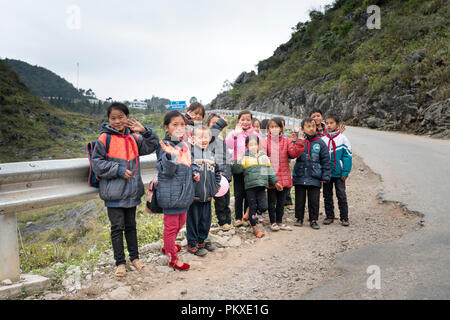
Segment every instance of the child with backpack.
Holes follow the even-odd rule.
[[[194,202],[190,205],[187,216],[186,228],[187,248],[188,252],[200,256],[206,255],[209,251],[213,251],[215,248],[211,241],[205,241],[208,237],[211,224],[211,200],[218,192],[220,187],[221,175],[215,160],[215,156],[213,152],[214,148],[210,143],[211,139],[211,133],[208,127],[201,125],[195,125],[193,133],[192,162],[195,163],[201,178],[194,183]]]
[[[101,134],[92,152],[92,169],[99,179],[99,190],[100,198],[105,201],[111,226],[111,238],[115,261],[117,268],[114,275],[121,277],[126,276],[125,259],[123,237],[125,233],[130,260],[133,266],[140,271],[146,271],[146,266],[140,262],[139,257],[135,216],[136,212],[136,206],[141,203],[141,198],[145,191],[140,172],[140,165],[139,156],[149,154],[157,149],[159,140],[157,134],[152,130],[144,126],[134,119],[130,119],[130,113],[128,107],[121,103],[114,103],[109,106],[107,113],[109,124],[104,124],[101,129]]]
[[[352,167],[352,152],[350,143],[348,139],[339,129],[341,122],[338,116],[330,114],[326,116],[327,135],[321,138],[328,147],[330,155],[332,172],[330,182],[323,184],[323,193],[326,216],[322,224],[328,225],[334,222],[335,217],[334,213],[333,192],[333,184],[336,190],[336,196],[338,200],[338,204],[340,213],[340,218],[342,226],[349,226],[348,215],[348,207],[345,186],[345,182],[348,177]]]
[[[278,178],[273,169],[269,158],[266,153],[260,150],[260,138],[256,135],[250,135],[245,139],[247,150],[244,157],[240,163],[243,169],[245,190],[249,204],[249,214],[248,219],[252,227],[254,235],[258,238],[264,237],[264,233],[258,230],[256,226],[257,214],[263,214],[268,208],[266,193],[266,189],[270,186],[274,186],[278,191],[282,191],[283,187],[279,182]]]
[[[297,220],[294,226],[303,226],[306,197],[308,198],[308,205],[310,226],[314,229],[321,229],[317,223],[319,215],[320,193],[321,183],[330,181],[331,171],[330,157],[326,144],[316,132],[316,122],[311,118],[307,118],[303,120],[301,125],[303,133],[299,135],[298,140],[303,140],[304,146],[304,150],[300,157],[297,158],[294,168],[293,181],[295,188],[295,216]]]
[[[287,195],[290,191],[293,185],[289,163],[290,162],[289,158],[297,158],[303,153],[304,147],[303,141],[296,142],[296,137],[294,134],[290,139],[283,135],[284,123],[280,117],[275,117],[269,121],[268,126],[267,149],[267,155],[270,157],[271,165],[275,172],[282,187],[282,191],[278,191],[274,186],[270,186],[268,190],[268,208],[271,227],[271,231],[286,230],[291,230],[290,227],[282,223],[282,220],[284,212],[284,207]]]
[[[175,244],[177,235],[185,223],[187,216],[187,212],[194,199],[194,181],[199,181],[200,175],[196,166],[191,159],[191,150],[188,144],[183,139],[186,134],[186,127],[184,116],[179,112],[175,110],[165,113],[163,123],[166,134],[165,138],[161,141],[157,153],[158,186],[156,192],[158,203],[164,214],[164,246],[163,250],[170,258],[169,265],[178,270],[188,270],[190,265],[181,261],[178,257],[177,252],[181,251],[181,247]]]

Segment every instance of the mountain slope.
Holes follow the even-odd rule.
[[[42,67],[37,66],[33,66],[23,61],[11,59],[5,59],[6,62],[18,73],[20,77],[29,89],[31,94],[40,97],[59,97],[69,99],[81,98],[81,96],[77,89],[70,83],[63,78],[51,71]]]
[[[333,5],[326,7],[325,12],[314,11],[310,13],[310,21],[297,23],[290,40],[276,49],[273,56],[258,63],[258,73],[242,73],[233,84],[233,89],[220,94],[211,102],[211,108],[248,109],[276,113],[303,118],[314,108],[320,108],[323,112],[332,111],[337,113],[349,124],[392,130],[399,130],[450,138],[450,87],[448,81],[450,77],[450,28],[447,20],[450,15],[450,3],[445,0],[337,0]],[[366,23],[368,18],[367,7],[375,4],[381,7],[381,29],[368,29]]]
[[[34,158],[56,158],[79,157],[85,156],[84,149],[87,141],[96,139],[100,121],[88,118],[84,115],[60,110],[30,94],[27,88],[18,75],[5,61],[0,60],[0,163],[30,160]]]

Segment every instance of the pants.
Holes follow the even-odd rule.
[[[191,205],[188,212],[187,216],[186,225],[186,235],[187,241],[189,246],[194,247],[198,244],[203,244],[208,235],[210,229],[212,216],[211,211],[211,201],[206,202],[194,201]]]
[[[290,192],[290,188],[285,188],[281,191],[274,189],[268,189],[268,207],[270,222],[271,224],[276,223],[282,223],[282,220],[284,212],[284,207],[286,199],[286,195]]]
[[[126,263],[124,249],[123,236],[125,235],[130,261],[132,261],[139,258],[137,238],[136,223],[135,219],[136,213],[136,207],[128,208],[107,207],[108,216],[111,224],[111,238],[116,266]]]
[[[228,191],[224,196],[220,197],[215,197],[215,211],[218,221],[219,226],[222,226],[226,224],[231,224],[231,210],[229,206],[230,204],[230,191]]]
[[[246,196],[245,186],[244,181],[244,174],[242,173],[240,174],[233,174],[233,178],[235,203],[235,219],[237,220],[241,220],[243,216],[243,212],[247,211],[248,205],[248,200]],[[243,204],[244,206],[244,211],[243,208]]]
[[[348,207],[345,186],[345,182],[339,178],[331,178],[330,183],[323,183],[323,194],[326,214],[327,218],[335,218],[334,212],[333,193],[333,183],[335,186],[336,192],[336,196],[338,200],[338,204],[340,213],[340,220],[348,219]]]
[[[177,260],[177,253],[175,245],[176,238],[179,232],[182,228],[186,222],[187,212],[180,214],[164,214],[164,233],[163,231],[164,246],[166,253],[171,259],[172,262]]]
[[[292,205],[293,203],[292,204],[291,188],[289,188],[287,193],[286,196],[285,205]]]
[[[308,198],[309,221],[317,221],[319,216],[320,194],[320,187],[296,185],[295,188],[295,215],[296,219],[304,220],[305,207],[306,199],[306,193]]]
[[[251,188],[246,190],[248,203],[249,203],[249,219],[251,226],[256,226],[256,215],[264,213],[268,208],[266,193],[265,191],[265,187],[257,187]]]

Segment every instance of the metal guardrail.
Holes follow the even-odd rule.
[[[20,278],[19,255],[17,233],[17,222],[16,213],[27,210],[83,200],[96,197],[98,193],[98,189],[88,186],[89,162],[87,158],[75,159],[39,161],[0,164],[0,281],[7,279],[17,282]],[[142,179],[146,186],[156,173],[156,154],[140,157]],[[241,110],[207,110],[207,113],[215,112],[223,115],[236,116]],[[258,119],[271,118],[276,115],[253,111],[253,115]],[[296,124],[300,124],[300,119],[285,117],[287,127],[292,127]]]

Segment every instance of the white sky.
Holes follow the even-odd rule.
[[[241,72],[255,70],[258,62],[271,56],[276,48],[290,39],[291,28],[299,22],[308,20],[308,10],[317,9],[326,4],[331,4],[333,0],[222,0],[110,1],[22,0],[12,1],[0,0],[0,58],[20,59],[34,65],[42,66],[61,76],[76,86],[77,79],[76,64],[80,63],[79,87],[86,89],[92,88],[99,98],[104,99],[111,96],[115,100],[149,99],[153,95],[174,100],[187,100],[194,95],[206,105],[220,92],[225,79],[233,82]],[[76,23],[75,15],[67,10],[74,4],[80,9],[80,29],[72,29],[67,26]]]

